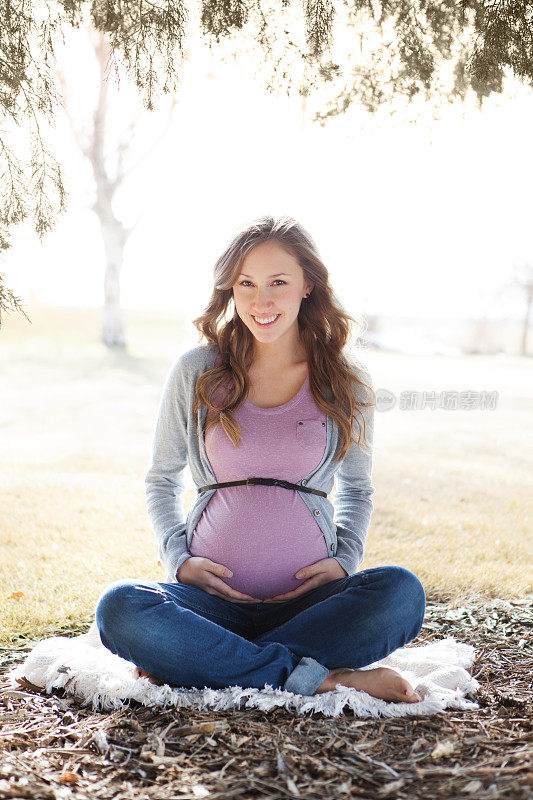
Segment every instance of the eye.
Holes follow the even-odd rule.
[[[283,280],[281,279],[277,279],[273,282],[276,283],[286,284],[287,283]],[[246,280],[241,281],[239,285],[243,285],[246,284],[251,283],[251,281],[244,279]]]

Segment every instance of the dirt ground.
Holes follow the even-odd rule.
[[[0,759],[0,798],[138,798],[214,798],[370,798],[507,798],[514,800],[530,797],[533,790],[531,713],[533,658],[531,643],[531,602],[527,600],[496,600],[460,605],[429,598],[424,626],[415,644],[423,644],[449,635],[474,645],[477,657],[470,673],[482,684],[474,697],[480,708],[466,711],[451,710],[419,718],[356,719],[352,712],[334,719],[318,715],[298,715],[279,708],[266,713],[253,708],[220,712],[185,709],[153,710],[134,702],[113,713],[95,713],[60,689],[49,696],[30,686],[8,691],[4,677],[0,685],[1,754]],[[23,639],[4,651],[2,675],[31,649]]]

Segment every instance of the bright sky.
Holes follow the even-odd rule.
[[[213,264],[239,226],[263,213],[287,213],[299,219],[313,237],[330,272],[332,285],[350,313],[453,317],[522,315],[522,300],[516,295],[496,296],[497,289],[512,280],[514,268],[532,258],[531,215],[533,96],[525,90],[513,99],[494,98],[481,113],[471,109],[464,120],[451,111],[447,121],[413,127],[389,123],[378,129],[358,110],[323,127],[303,118],[300,100],[270,95],[247,73],[245,58],[234,64],[222,64],[196,35],[189,39],[190,59],[184,66],[173,123],[156,150],[144,160],[116,198],[115,210],[127,224],[143,215],[126,248],[122,279],[123,307],[170,310],[191,319],[201,312],[211,293]],[[58,120],[52,139],[65,171],[65,181],[70,193],[69,209],[41,246],[28,224],[15,232],[13,248],[1,268],[8,285],[27,302],[99,306],[103,298],[104,252],[97,218],[89,208],[93,193],[92,172],[76,147],[66,120]],[[90,115],[97,88],[96,66],[89,41],[83,31],[74,31],[61,61],[72,88],[73,110],[80,126]],[[125,126],[130,116],[140,113],[137,151],[140,157],[165,127],[167,98],[161,98],[154,113],[142,110],[123,70],[119,90],[113,81],[112,124]]]

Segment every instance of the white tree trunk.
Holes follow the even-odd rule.
[[[101,340],[109,347],[126,347],[123,320],[120,298],[120,281],[124,247],[126,237],[122,224],[113,217],[101,219],[101,225],[106,255],[106,266],[104,282],[104,303],[102,315],[102,323]]]
[[[94,207],[100,222],[106,258],[106,264],[104,282],[104,304],[102,316],[101,340],[109,347],[125,347],[125,339],[122,314],[120,304],[120,280],[127,234],[123,225],[115,215],[113,208],[113,201],[116,185],[106,170],[105,161],[105,143],[109,62],[112,50],[108,40],[101,31],[93,31],[92,37],[100,73],[100,87],[97,104],[94,114],[94,127],[90,159],[92,164],[96,187],[96,202]]]

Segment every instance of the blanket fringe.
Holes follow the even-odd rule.
[[[17,679],[25,678],[49,693],[61,688],[68,694],[76,697],[84,706],[91,705],[94,711],[114,711],[136,701],[148,707],[166,707],[208,709],[223,711],[235,708],[256,708],[267,712],[275,708],[284,707],[299,714],[320,713],[328,717],[337,717],[349,710],[357,717],[390,717],[432,715],[448,709],[477,709],[479,704],[466,698],[477,691],[479,684],[466,670],[474,662],[474,648],[470,645],[457,642],[451,637],[418,647],[414,646],[401,648],[380,661],[366,667],[388,666],[406,678],[423,697],[419,703],[390,703],[339,683],[333,691],[311,696],[300,695],[267,685],[263,689],[232,686],[222,689],[191,689],[152,684],[146,679],[135,679],[131,663],[111,653],[101,642],[94,622],[87,633],[76,637],[53,637],[40,641],[32,650],[24,662],[7,673],[4,677],[13,688],[20,688]]]

